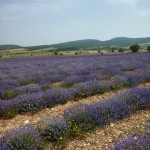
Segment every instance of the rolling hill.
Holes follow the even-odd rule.
[[[110,40],[103,41],[91,39],[81,40],[73,41],[62,43],[51,45],[49,46],[54,47],[72,47],[83,48],[92,47],[107,46],[129,46],[135,44],[146,43],[150,43],[150,37],[144,38],[132,38],[120,37],[116,37],[118,38],[114,38]]]
[[[0,45],[0,50],[15,49],[20,48],[23,48],[21,46],[17,45],[10,44],[8,45]]]
[[[118,38],[114,38],[110,40],[104,41],[102,45],[105,46],[113,46],[111,45],[120,46],[129,46],[135,44],[146,43],[150,43],[150,37],[142,38],[132,38],[120,37],[116,37]]]
[[[67,42],[56,44],[50,45],[53,47],[72,47],[81,48],[94,47],[101,46],[102,42],[98,40],[94,39],[86,39],[84,40],[80,40]]]
[[[120,37],[116,37],[118,38],[109,39],[111,40],[102,41],[95,39],[88,39],[72,41],[61,43],[49,45],[42,45],[36,46],[24,47],[25,48],[32,51],[33,50],[48,48],[52,47],[57,49],[64,50],[73,49],[71,50],[78,49],[95,48],[101,47],[105,47],[116,46],[120,47],[125,46],[129,46],[135,44],[146,43],[150,43],[150,37],[142,38],[134,38]],[[24,48],[22,47],[17,45],[0,45],[0,50],[10,49],[19,48]]]

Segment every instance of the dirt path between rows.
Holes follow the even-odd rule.
[[[145,125],[147,120],[150,119],[150,110],[147,110],[143,111],[138,111],[129,117],[110,124],[111,125],[106,125],[105,127],[101,128],[97,128],[96,131],[95,131],[91,133],[87,133],[83,139],[77,139],[70,141],[69,142],[67,148],[64,150],[108,150],[108,146],[109,144],[113,144],[116,141],[122,138],[132,134],[143,132],[144,128]],[[48,148],[47,150],[51,150],[54,148],[50,147],[52,148]]]
[[[68,145],[65,150],[108,150],[108,145],[113,144],[120,139],[132,134],[133,135],[137,133],[142,133],[144,130],[147,120],[150,120],[150,110],[141,110],[143,111],[138,111],[127,118],[120,120],[105,126],[102,128],[97,128],[96,131],[95,131],[91,133],[87,133],[82,139],[74,139],[68,142]],[[53,145],[48,145],[50,146],[46,149],[49,150],[56,150],[58,149],[57,145],[54,149]],[[142,84],[137,87],[150,87],[150,83],[145,83],[147,84]],[[84,102],[88,102],[89,101],[87,100],[91,98],[87,98]],[[110,95],[112,96],[116,93],[112,93]],[[109,95],[105,97],[106,99],[107,97],[108,99]],[[101,95],[96,95],[99,96]]]
[[[105,150],[108,144],[121,137],[128,134],[131,131],[142,131],[145,121],[150,118],[150,110],[144,110],[146,111],[141,111],[137,112],[128,118],[124,119],[105,127],[102,129],[97,129],[96,132],[91,133],[86,135],[86,138],[82,139],[78,139],[70,141],[66,149],[67,150],[85,150],[83,149],[90,150],[94,150],[96,149],[101,150]],[[1,135],[6,132],[21,125],[31,124],[35,124],[39,121],[42,116],[48,115],[52,115],[61,116],[65,108],[69,107],[70,105],[74,105],[80,102],[89,103],[93,101],[102,100],[112,97],[115,94],[121,91],[121,90],[114,92],[110,91],[103,94],[99,94],[88,98],[84,98],[80,100],[76,101],[70,101],[67,103],[63,105],[58,105],[52,108],[46,108],[37,113],[33,115],[29,114],[19,115],[13,118],[8,120],[0,119],[0,135]],[[139,87],[150,87],[150,83],[146,83],[138,86]]]
[[[11,119],[6,120],[2,119],[0,119],[0,135],[6,132],[8,132],[8,131],[21,125],[30,124],[28,123],[35,124],[39,121],[42,116],[49,115],[62,116],[62,114],[65,108],[70,107],[68,106],[74,105],[80,102],[88,103],[94,101],[107,99],[106,98],[112,97],[115,93],[111,91],[109,92],[105,92],[107,93],[95,95],[91,97],[80,99],[82,100],[74,101],[70,101],[65,104],[58,105],[52,108],[46,108],[40,111],[33,115],[31,114],[25,113],[27,114],[18,115]]]

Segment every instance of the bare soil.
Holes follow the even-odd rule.
[[[67,148],[64,150],[108,150],[108,146],[109,144],[113,144],[120,139],[128,136],[129,135],[134,135],[134,134],[143,132],[145,127],[146,121],[150,119],[150,110],[146,110],[142,111],[138,111],[129,117],[118,121],[105,126],[102,128],[97,128],[95,132],[91,133],[87,133],[83,139],[77,139],[70,141],[69,142]]]

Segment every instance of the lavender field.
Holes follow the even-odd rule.
[[[28,150],[45,149],[45,147],[40,144],[42,138],[53,143],[69,137],[79,136],[80,134],[84,134],[97,127],[101,127],[112,122],[125,118],[140,110],[150,109],[150,88],[137,88],[138,85],[150,82],[150,53],[143,53],[135,54],[97,55],[58,57],[19,58],[9,59],[0,59],[0,119],[3,120],[12,119],[16,116],[28,113],[34,114],[46,108],[50,109],[59,105],[63,105],[70,101],[80,101],[84,98],[110,91],[116,92],[118,90],[124,90],[122,92],[109,99],[102,101],[98,101],[87,104],[81,103],[72,106],[64,110],[62,117],[48,116],[42,118],[38,125],[33,127],[31,125],[19,128],[2,135],[0,139],[0,150],[21,150],[19,149]],[[131,136],[130,142],[126,139],[124,140],[126,145],[132,144],[131,149],[136,147],[140,150],[142,150],[139,145],[137,146]],[[130,149],[128,146],[121,146],[124,144],[120,143],[109,148],[115,150]],[[150,139],[148,134],[144,135],[139,135],[137,140],[144,140],[146,137],[147,144]],[[28,137],[32,142],[27,141]],[[148,143],[146,148],[150,148]],[[20,142],[17,143],[15,139],[16,139]],[[28,146],[25,144],[29,143]]]

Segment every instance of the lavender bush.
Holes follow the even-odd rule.
[[[47,107],[51,107],[57,104],[61,104],[65,103],[69,100],[71,100],[75,98],[76,92],[76,91],[70,88],[71,89],[56,88],[58,89],[52,89],[45,92],[44,92],[43,96],[43,100],[44,100],[47,106]]]
[[[41,141],[41,138],[39,133],[38,130],[31,126],[24,126],[20,127],[5,134],[1,137],[0,138],[0,149],[3,150],[34,150],[43,149]]]
[[[10,99],[11,99],[17,96],[18,95],[24,94],[27,93],[33,93],[41,90],[41,87],[37,84],[28,84],[30,85],[20,86],[15,88],[11,90],[5,90],[5,91],[1,93],[1,98],[3,99],[7,99],[5,100]]]
[[[13,99],[9,100],[0,100],[0,105],[3,109],[4,110],[0,112],[0,116],[1,116],[6,113],[13,109],[18,110],[18,112],[22,113],[23,112],[36,112],[43,108],[47,107],[51,107],[57,104],[61,104],[65,103],[69,100],[75,99],[76,91],[72,89],[67,89],[59,88],[57,89],[53,89],[43,92],[40,91],[35,93],[25,94],[19,95]]]
[[[150,71],[149,70],[145,70],[142,75],[144,80],[144,82],[150,82]]]
[[[84,82],[87,81],[94,80],[94,77],[91,75],[76,75],[68,77],[63,80],[63,85],[69,87],[76,83]]]
[[[86,104],[80,103],[77,105],[69,107],[64,110],[64,118],[68,123],[69,124],[71,129],[73,133],[78,134],[82,134],[82,132],[88,131],[95,128],[95,122],[90,116],[88,112],[88,105]]]
[[[108,149],[113,150],[149,150],[150,148],[150,139],[145,133],[145,135],[129,136],[129,137],[124,139],[120,142],[116,143],[114,146],[110,146],[110,148]]]
[[[115,96],[118,99],[122,101],[123,101],[130,106],[132,110],[145,109],[146,109],[150,108],[150,88],[132,88],[134,89],[126,90],[124,91]]]
[[[69,132],[69,127],[65,121],[63,119],[56,117],[52,116],[54,117],[46,117],[42,118],[39,124],[39,128],[43,136],[44,137],[48,140],[52,141],[56,141],[62,139],[67,136],[67,135]]]
[[[128,84],[126,85],[130,87],[131,85],[131,87],[134,86],[138,85],[139,84],[144,82],[144,79],[142,73],[141,75],[138,73],[128,73],[130,74],[125,74],[126,79],[127,77],[127,82]]]
[[[29,84],[25,86],[18,87],[15,89],[14,90],[16,93],[20,95],[20,94],[29,93],[33,93],[41,90],[41,87],[37,84]]]
[[[134,86],[138,84],[150,81],[149,74],[150,54],[146,53],[135,54],[111,55],[94,55],[71,57],[52,57],[51,59],[43,57],[22,58],[8,59],[1,59],[0,62],[0,101],[6,100],[9,102],[3,102],[2,107],[7,105],[7,108],[19,107],[20,112],[26,110],[27,111],[38,110],[46,107],[50,107],[56,104],[60,103],[64,103],[71,99],[85,97],[104,92],[113,89],[117,89],[123,86]],[[68,86],[73,86],[68,89],[51,89],[56,82],[64,83]],[[37,98],[34,102],[34,98],[31,99],[30,97],[37,97],[30,94],[30,93],[39,95],[40,92],[44,96]],[[16,88],[17,90],[20,95],[19,96],[15,90]],[[36,88],[32,87],[36,85]]]
[[[92,81],[88,81],[83,83],[74,84],[73,88],[77,90],[77,96],[80,97],[85,97],[90,96],[96,94],[100,94],[106,92],[109,88],[110,90],[110,82],[106,81],[102,81],[100,82],[96,80]]]
[[[115,120],[124,118],[130,115],[131,114],[131,110],[127,104],[125,102],[113,99],[108,99],[108,100],[96,102],[91,103],[88,108],[88,111],[90,115],[95,121],[99,126],[104,125],[111,122]]]
[[[45,101],[43,100],[42,95],[43,97],[42,93],[38,92],[40,93],[25,94],[20,95],[18,96],[14,99],[13,100],[16,104],[16,106],[19,110],[19,112],[36,112],[41,109],[46,107]]]
[[[110,80],[112,89],[116,89],[114,90],[119,89],[122,87],[126,87],[128,84],[127,78],[123,76],[119,75],[117,75],[110,78]]]
[[[0,100],[0,117],[2,117],[6,119],[11,119],[12,118],[16,115],[17,115],[19,111],[17,105],[16,106],[17,103],[15,101],[11,100],[8,101],[4,100]]]

